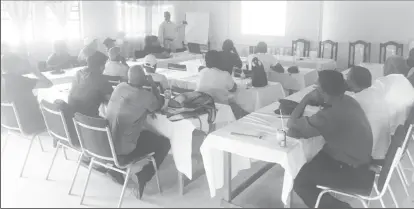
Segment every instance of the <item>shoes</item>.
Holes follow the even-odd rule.
[[[123,185],[125,181],[125,179],[123,175],[123,174],[120,173],[115,171],[109,170],[108,169],[107,173],[111,178],[113,181],[121,185]]]
[[[146,184],[147,183],[143,181],[139,181],[139,177],[138,174],[134,174],[136,175],[132,177],[133,181],[138,185],[133,189],[133,192],[137,199],[141,199],[143,195]]]

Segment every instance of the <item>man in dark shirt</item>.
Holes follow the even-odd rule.
[[[314,207],[318,195],[321,190],[315,187],[320,184],[327,186],[336,186],[340,188],[364,188],[372,182],[367,181],[372,174],[369,170],[369,165],[373,143],[373,138],[371,128],[367,118],[363,110],[356,100],[345,94],[346,85],[342,74],[336,71],[330,70],[320,71],[317,89],[305,96],[293,112],[288,122],[289,132],[295,133],[296,137],[305,138],[309,138],[322,135],[326,142],[323,148],[312,161],[305,165],[303,167],[296,178],[294,184],[294,190],[303,200],[308,207]],[[325,195],[321,201],[320,208],[350,208],[349,204],[340,201],[329,195]],[[326,107],[309,118],[302,115],[307,105],[312,104],[322,104],[324,103]]]
[[[67,44],[63,41],[56,41],[54,44],[54,52],[48,57],[47,62],[47,67],[52,70],[68,69],[77,65],[77,61],[75,56],[71,56],[68,51]]]
[[[238,68],[242,68],[242,62],[232,41],[228,39],[226,40],[225,40],[222,47],[222,51],[220,52],[221,62],[220,64],[221,66],[220,70],[221,69],[230,73],[231,75],[234,67]]]
[[[23,132],[27,134],[33,134],[45,130],[45,125],[42,114],[41,114],[37,100],[33,93],[33,89],[42,88],[47,88],[53,86],[52,82],[48,79],[36,68],[29,68],[38,79],[33,79],[22,76],[22,75],[26,69],[25,64],[21,62],[19,57],[12,54],[6,54],[1,59],[2,78],[1,85],[1,102],[11,102],[15,105],[17,113],[19,116]],[[12,120],[14,119],[4,118],[6,120]]]
[[[107,77],[103,73],[107,57],[96,53],[87,58],[87,66],[85,69],[78,71],[72,83],[72,87],[69,94],[68,103],[74,110],[76,112],[93,117],[99,117],[99,108],[101,104],[108,101],[113,90],[112,86],[109,82]]]

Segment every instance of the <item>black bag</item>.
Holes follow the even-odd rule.
[[[280,112],[282,112],[282,116],[283,115],[289,116],[294,110],[299,103],[296,102],[291,100],[284,99],[280,99],[279,101],[280,105],[278,109],[274,111],[276,112],[275,113],[279,115],[281,114]]]
[[[268,82],[267,80],[267,76],[262,63],[257,57],[254,57],[252,60],[251,67],[252,65],[252,86],[255,87],[262,87],[267,86]]]
[[[292,66],[288,68],[287,71],[291,74],[295,74],[299,73],[299,70],[297,66]]]
[[[277,65],[271,67],[272,70],[279,73],[284,73],[285,71],[285,70],[281,64],[279,63],[275,64]]]
[[[216,111],[214,100],[211,96],[205,93],[197,91],[188,92],[178,95],[169,101],[168,109],[166,112],[167,117],[172,121],[176,121],[181,120],[187,118],[199,118],[200,115],[208,113],[208,124],[212,124],[215,120],[217,109]]]

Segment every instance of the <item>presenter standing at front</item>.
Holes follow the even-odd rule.
[[[171,16],[170,14],[167,10],[164,14],[165,21],[162,22],[159,28],[158,36],[161,46],[172,51],[176,51],[174,50],[183,46],[178,45],[183,43],[175,43],[177,39],[178,33],[179,30],[186,25],[187,25],[187,21],[183,21],[182,24],[178,25],[171,21]]]

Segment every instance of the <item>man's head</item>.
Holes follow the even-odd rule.
[[[255,53],[267,53],[267,44],[264,42],[259,42],[256,47]]]
[[[87,66],[88,66],[87,70],[92,73],[102,74],[105,67],[106,61],[107,61],[107,57],[102,55],[98,53],[94,53],[94,54],[88,57],[87,58]]]
[[[147,82],[146,75],[143,70],[143,69],[140,65],[136,65],[131,67],[130,68],[128,71],[128,83],[132,84],[133,85],[140,86],[144,86]]]
[[[116,46],[115,45],[116,40],[110,38],[106,38],[103,43],[107,49],[108,50]]]
[[[222,50],[226,52],[229,52],[233,50],[234,49],[234,45],[232,41],[233,40],[228,39],[224,41],[222,46]]]
[[[119,47],[114,47],[110,48],[108,52],[109,58],[112,61],[121,61],[119,60],[120,56],[121,50]]]
[[[164,13],[164,17],[166,21],[170,21],[171,18],[171,14],[167,11],[165,12]]]
[[[317,89],[323,98],[325,102],[331,101],[331,99],[344,95],[346,88],[346,84],[344,79],[342,73],[332,70],[324,70],[319,72],[318,84]]]
[[[220,56],[218,51],[214,50],[211,50],[206,53],[205,58],[206,67],[211,68],[220,68],[220,63],[221,61]]]
[[[157,67],[157,60],[155,56],[151,54],[148,54],[146,57],[145,55],[143,67],[145,68],[146,72],[150,73],[154,73]]]
[[[412,48],[409,52],[409,56],[407,60],[407,65],[412,68],[414,67],[414,48]]]
[[[369,70],[366,68],[359,66],[355,66],[350,69],[350,70],[347,76],[347,81],[346,81],[350,91],[355,92],[359,92],[367,88],[371,87],[372,83],[372,76]]]

